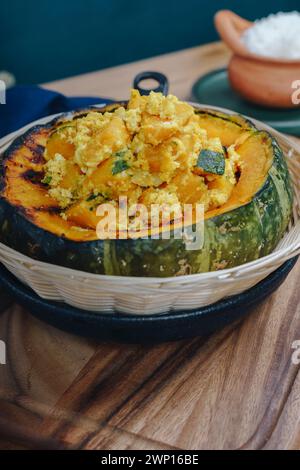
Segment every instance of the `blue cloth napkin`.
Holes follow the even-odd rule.
[[[74,110],[97,104],[109,103],[111,100],[93,97],[67,97],[59,93],[41,88],[37,86],[17,86],[7,90],[6,99],[6,104],[0,104],[0,138],[14,131],[35,120],[52,114]]]

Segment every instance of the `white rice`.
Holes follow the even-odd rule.
[[[285,13],[280,12],[276,14],[272,14],[265,18],[255,21],[254,25],[243,33],[242,40],[249,51],[258,55],[273,58],[296,59],[300,59],[300,13],[294,10],[293,12]]]

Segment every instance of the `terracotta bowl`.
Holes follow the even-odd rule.
[[[229,63],[228,68],[229,79],[233,89],[246,99],[257,104],[275,108],[292,108],[299,107],[300,103],[295,105],[292,101],[292,94],[296,91],[291,87],[294,81],[300,80],[300,60],[292,60],[276,59],[259,56],[248,51],[241,39],[241,34],[253,24],[228,10],[221,10],[215,16],[215,25],[218,32],[223,40],[232,51],[233,55]]]

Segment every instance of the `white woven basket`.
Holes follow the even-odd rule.
[[[271,132],[278,141],[286,155],[295,190],[295,196],[292,220],[288,231],[274,251],[269,255],[238,267],[206,273],[165,278],[138,278],[91,274],[34,260],[19,253],[0,243],[0,260],[19,280],[28,285],[42,298],[57,301],[62,301],[70,305],[87,310],[109,314],[117,311],[121,313],[143,315],[156,314],[188,309],[193,309],[213,303],[225,297],[239,293],[252,287],[279,267],[287,260],[299,254],[300,248],[300,144],[258,121],[251,119],[258,128]],[[48,122],[56,116],[50,116],[35,122],[0,140],[0,155],[13,140],[35,124]],[[212,109],[233,113],[233,111],[191,103],[194,107]]]

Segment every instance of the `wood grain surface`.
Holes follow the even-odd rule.
[[[153,450],[160,449],[300,449],[300,380],[299,365],[292,363],[293,342],[300,339],[300,295],[299,291],[300,265],[299,261],[282,286],[247,318],[228,327],[209,338],[146,346],[99,343],[75,337],[44,324],[15,304],[0,316],[0,338],[7,344],[7,364],[0,366],[0,449],[24,448],[139,449]],[[54,83],[51,88],[70,94],[92,94],[125,99],[135,72],[147,69],[155,69],[166,73],[171,79],[171,91],[183,98],[188,96],[193,81],[206,71],[225,65],[229,54],[221,43],[193,49]]]

